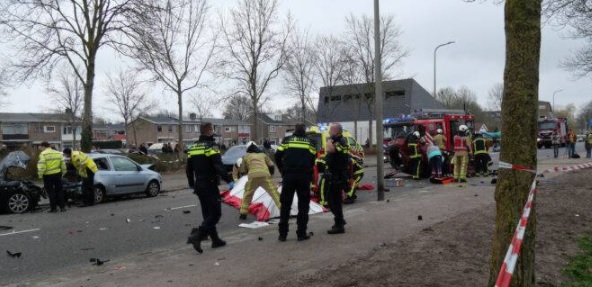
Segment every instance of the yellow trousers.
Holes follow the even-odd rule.
[[[469,159],[468,155],[455,155],[453,161],[454,159],[454,179],[466,179],[467,172],[467,168]]]
[[[252,201],[255,192],[258,187],[263,188],[272,198],[277,207],[281,209],[280,197],[275,184],[272,180],[268,175],[267,177],[263,177],[249,178],[246,184],[243,198],[240,209],[240,214],[248,214],[249,207]]]

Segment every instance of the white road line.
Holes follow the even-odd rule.
[[[32,229],[20,231],[14,231],[7,233],[0,234],[0,237],[3,236],[18,234],[23,233],[39,231],[41,229],[37,228],[34,228],[36,229]]]
[[[167,210],[173,210],[187,208],[191,207],[195,207],[197,206],[195,203],[194,205],[190,205],[178,207],[171,208],[169,209],[164,209]]]

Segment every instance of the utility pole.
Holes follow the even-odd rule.
[[[383,96],[382,79],[381,56],[380,21],[379,0],[374,0],[374,20],[375,30],[374,32],[375,38],[375,100],[376,129],[377,165],[377,200],[380,201],[384,200],[384,177],[383,142]]]
[[[455,43],[455,41],[449,41],[451,42],[444,43],[437,46],[434,50],[434,76],[433,81],[434,79],[433,86],[433,97],[435,97],[437,96],[436,83],[436,56],[437,50],[441,47]]]

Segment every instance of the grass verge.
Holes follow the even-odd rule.
[[[570,279],[570,281],[562,284],[561,287],[571,287],[592,286],[592,234],[588,233],[580,238],[578,241],[578,244],[581,249],[581,252],[573,258],[569,265],[562,272],[567,275]]]

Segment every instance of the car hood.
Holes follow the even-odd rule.
[[[8,154],[1,162],[0,160],[0,180],[5,180],[5,178],[6,170],[10,167],[18,167],[25,168],[28,163],[31,159],[27,154],[22,151],[13,151]]]

